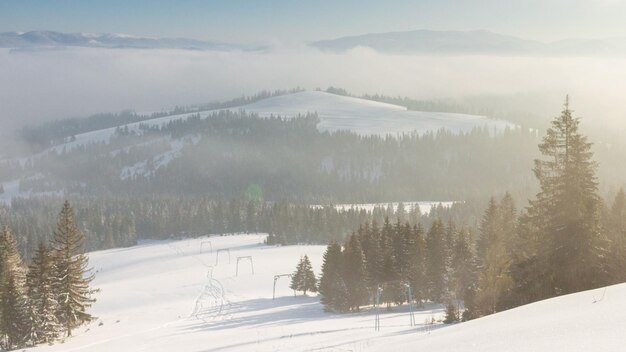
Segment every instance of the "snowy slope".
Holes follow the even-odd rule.
[[[381,309],[381,331],[374,331],[374,312],[368,309],[356,314],[326,314],[315,295],[294,297],[286,277],[277,282],[276,299],[272,300],[273,275],[291,272],[302,254],[310,256],[315,271],[318,275],[324,246],[297,246],[275,247],[262,245],[263,235],[239,235],[210,238],[213,253],[205,239],[144,243],[133,248],[102,251],[90,254],[90,264],[98,271],[94,285],[102,290],[91,312],[100,318],[88,326],[79,329],[76,336],[61,344],[30,349],[35,352],[46,351],[311,351],[463,351],[471,352],[520,351],[548,352],[559,351],[623,351],[623,332],[626,322],[626,285],[620,285],[547,300],[465,323],[451,326],[428,323],[443,316],[442,307],[424,307],[416,312],[416,327],[410,327],[406,308],[397,308],[390,312]],[[236,257],[253,256],[254,274],[248,260],[240,262],[239,276],[236,275]],[[215,251],[229,248],[231,257],[229,265],[227,252],[220,252],[217,266]]]
[[[425,320],[440,319],[442,307],[426,307],[415,316],[419,328],[410,328],[408,313],[401,309],[391,312],[382,312],[381,319],[382,333],[374,333],[374,314],[370,310],[359,314],[333,314],[324,312],[316,295],[294,297],[289,287],[289,278],[282,278],[277,282],[276,299],[272,300],[273,277],[278,274],[291,273],[302,255],[308,254],[318,275],[324,246],[296,246],[276,247],[263,245],[264,235],[239,235],[210,238],[213,253],[205,241],[202,254],[199,249],[205,239],[144,243],[133,248],[102,251],[90,254],[90,264],[97,272],[93,285],[101,289],[91,312],[100,319],[78,330],[77,335],[64,343],[51,346],[40,346],[30,350],[37,351],[268,351],[340,350],[347,346],[351,349],[362,349],[367,347],[373,337],[394,333],[406,333],[421,329],[424,333],[441,325],[424,324]],[[239,277],[236,273],[237,257],[252,256],[254,273],[247,259],[240,260]],[[219,252],[219,261],[216,266],[216,253],[217,249],[230,249],[231,260],[228,264],[228,252]]]
[[[456,133],[461,132],[468,132],[477,127],[487,127],[491,130],[495,129],[502,130],[508,126],[513,127],[513,125],[505,121],[489,119],[483,116],[449,113],[409,111],[404,107],[357,98],[341,96],[319,91],[302,92],[265,99],[243,107],[247,111],[253,112],[266,117],[272,114],[293,117],[308,112],[317,112],[321,120],[319,129],[327,131],[350,130],[363,135],[374,134],[392,134],[415,131],[420,134],[441,129],[446,129]]]
[[[292,117],[317,112],[321,120],[319,129],[326,131],[350,130],[360,134],[392,134],[416,131],[421,134],[442,129],[447,129],[455,133],[468,132],[477,127],[487,127],[491,130],[501,130],[515,125],[502,120],[489,119],[483,116],[451,113],[408,111],[405,107],[356,98],[341,96],[319,91],[306,91],[268,98],[254,103],[228,109],[234,111],[244,110],[251,113],[256,113],[263,117],[276,116]],[[77,146],[93,143],[108,143],[110,139],[115,133],[117,127],[93,131],[76,135],[73,140],[50,149],[61,152],[64,148],[71,149]],[[128,127],[129,131],[138,133],[140,125],[157,126],[162,126],[176,120],[184,120],[197,113],[188,113],[152,119],[120,126]],[[200,112],[201,118],[206,118],[219,109]]]
[[[459,352],[497,352],[506,351],[511,352],[520,351],[550,352],[557,351],[579,352],[590,351],[626,351],[624,329],[626,325],[626,283],[610,287],[573,294],[539,302],[443,329],[438,330],[426,335],[413,334],[390,340],[373,348],[374,351],[402,351],[417,350]]]

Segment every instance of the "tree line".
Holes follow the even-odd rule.
[[[200,194],[215,198],[231,199],[241,196],[253,183],[260,186],[266,199],[272,201],[285,199],[299,203],[327,204],[331,202],[351,202],[362,203],[416,199],[429,200],[447,200],[483,197],[509,189],[515,196],[529,193],[531,177],[524,172],[524,163],[537,152],[528,146],[537,143],[537,136],[528,130],[516,129],[504,131],[494,136],[492,131],[480,128],[459,135],[443,130],[420,135],[409,133],[397,136],[361,136],[348,131],[323,132],[316,129],[320,119],[313,113],[294,118],[263,118],[240,111],[219,111],[205,118],[196,115],[158,127],[145,124],[137,129],[120,128],[108,143],[96,143],[52,150],[28,159],[22,163],[3,161],[0,173],[0,183],[20,179],[19,191],[37,193],[62,191],[69,196],[147,195],[194,196]],[[499,170],[499,175],[484,170]]]
[[[88,268],[88,259],[84,253],[84,237],[74,222],[73,210],[69,202],[65,202],[59,216],[57,227],[50,245],[40,242],[30,264],[26,266],[19,252],[17,243],[9,227],[5,226],[0,233],[0,348],[10,350],[45,343],[52,344],[58,340],[72,335],[72,331],[81,325],[94,319],[87,310],[95,300],[92,295],[97,291],[88,286],[94,277]]]
[[[76,223],[86,238],[87,251],[133,246],[140,239],[165,239],[187,237],[196,237],[208,234],[269,233],[267,244],[324,244],[333,239],[340,240],[364,223],[376,219],[380,224],[386,216],[399,216],[414,223],[420,221],[427,225],[437,217],[461,219],[472,224],[481,215],[474,212],[483,202],[470,202],[456,203],[449,208],[440,206],[429,212],[422,214],[418,207],[411,208],[400,205],[397,210],[387,206],[378,206],[369,211],[356,208],[341,208],[330,205],[316,206],[286,201],[271,202],[263,200],[252,191],[242,197],[228,200],[205,197],[178,197],[160,196],[95,198],[91,197],[74,197],[70,199],[75,209]],[[63,200],[56,197],[34,197],[13,200],[10,206],[0,205],[0,223],[10,226],[16,234],[21,253],[26,260],[32,258],[40,242],[50,242],[57,218],[56,205]]]
[[[358,311],[361,307],[373,304],[377,291],[381,288],[380,304],[385,304],[388,308],[408,301],[407,285],[411,285],[412,299],[420,305],[425,301],[440,302],[450,299],[469,301],[468,297],[472,292],[468,289],[475,273],[476,259],[472,250],[471,232],[466,228],[457,229],[455,223],[451,221],[446,224],[440,220],[435,220],[427,230],[419,223],[415,225],[398,221],[392,223],[387,217],[381,226],[376,221],[366,223],[346,239],[343,245],[335,241],[329,244],[324,255],[319,287],[322,302],[327,310],[344,312],[349,311]]]

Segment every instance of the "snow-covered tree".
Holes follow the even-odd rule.
[[[53,252],[53,260],[54,290],[57,294],[58,307],[57,312],[58,319],[68,336],[71,336],[72,330],[84,323],[91,321],[93,317],[86,311],[96,299],[91,298],[95,291],[88,286],[94,277],[88,268],[88,259],[84,252],[85,251],[84,236],[74,222],[74,214],[70,203],[66,200],[60,213],[57,227],[52,244]]]
[[[29,325],[29,340],[33,343],[52,343],[59,335],[60,328],[56,314],[58,305],[57,294],[54,290],[54,279],[52,269],[52,256],[50,250],[41,242],[32,260],[27,277]]]

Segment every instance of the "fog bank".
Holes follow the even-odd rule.
[[[499,95],[522,94],[542,97],[548,104],[545,109],[557,115],[565,93],[572,96],[577,113],[598,121],[620,121],[625,117],[620,108],[621,96],[626,89],[626,59],[468,56],[418,56],[381,54],[367,48],[358,48],[342,54],[323,53],[311,48],[279,49],[269,52],[213,52],[207,51],[73,48],[71,49],[31,51],[0,51],[0,123],[3,129],[59,118],[83,116],[100,112],[114,112],[126,109],[140,111],[158,111],[178,105],[189,105],[253,94],[261,90],[290,89],[298,86],[311,89],[333,86],[345,88],[353,94],[376,93],[407,96],[418,99],[455,98],[478,95]]]

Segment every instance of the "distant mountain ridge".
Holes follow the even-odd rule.
[[[548,43],[500,34],[484,30],[460,31],[415,30],[403,32],[373,33],[312,42],[308,44],[323,51],[340,52],[359,47],[368,47],[382,53],[456,55],[568,56],[626,56],[626,38],[584,39],[576,38],[557,41]],[[8,48],[22,50],[35,50],[45,48],[81,47],[104,48],[169,49],[219,51],[261,51],[270,49],[269,45],[262,44],[254,45],[245,45],[213,41],[208,41],[186,38],[154,38],[115,33],[66,33],[42,30],[23,32],[0,32],[0,48]]]
[[[341,52],[358,47],[368,47],[383,53],[409,53],[444,54],[501,55],[540,55],[577,56],[626,55],[626,38],[586,39],[568,39],[547,43],[519,38],[514,36],[504,35],[484,30],[466,31],[449,31],[415,30],[415,31],[380,33],[367,34],[313,42],[309,45],[325,51]]]
[[[207,41],[185,38],[152,38],[142,37],[124,34],[108,33],[64,33],[52,31],[30,31],[28,32],[8,32],[0,33],[0,47],[22,49],[44,47],[88,47],[111,48],[170,49],[203,50],[215,50],[219,51],[242,50],[255,50],[264,49],[261,47],[248,47],[241,45],[227,43]]]

